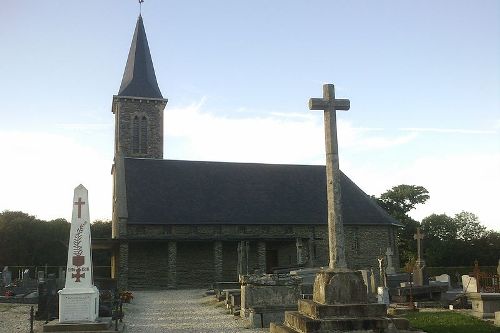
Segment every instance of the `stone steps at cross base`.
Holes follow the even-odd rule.
[[[298,301],[298,311],[306,316],[317,319],[333,319],[341,317],[356,318],[369,318],[386,317],[387,313],[387,308],[385,304],[370,303],[360,304],[322,304],[309,300],[302,299]]]
[[[362,331],[370,332],[371,329],[376,332],[379,331],[387,330],[390,321],[386,318],[380,317],[367,317],[361,318],[351,317],[320,319],[313,319],[297,311],[287,311],[285,314],[284,326],[286,326],[297,332],[307,333],[337,331],[343,332],[356,331],[364,332]]]
[[[297,333],[296,331],[286,326],[279,324],[278,324],[271,322],[270,325],[270,333]]]

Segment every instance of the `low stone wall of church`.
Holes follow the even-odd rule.
[[[129,242],[128,273],[128,288],[133,289],[200,288],[209,288],[215,280],[236,281],[238,261],[238,240],[248,239],[249,245],[248,271],[253,272],[258,269],[265,269],[269,271],[272,267],[297,266],[297,239],[302,240],[303,259],[305,265],[310,254],[314,257],[314,266],[328,266],[328,247],[327,226],[246,226],[242,228],[238,226],[202,226],[128,225],[129,239],[135,239]],[[378,266],[377,256],[385,252],[387,247],[395,248],[395,228],[390,226],[355,226],[349,225],[344,228],[346,243],[346,258],[349,266],[354,269],[367,269]],[[310,236],[314,237],[311,254],[309,240]],[[393,262],[398,263],[397,250]]]

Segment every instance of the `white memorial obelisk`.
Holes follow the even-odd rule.
[[[97,288],[93,284],[90,223],[89,215],[88,192],[84,185],[80,185],[74,189],[73,207],[69,243],[65,287],[59,291],[59,323],[68,323],[95,322],[98,316],[99,310],[99,293]]]

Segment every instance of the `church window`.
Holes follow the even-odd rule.
[[[143,155],[148,153],[148,121],[146,116],[140,117],[136,115],[132,121],[132,154],[138,154]]]
[[[139,117],[135,116],[132,121],[132,153],[134,154],[138,154],[139,152],[140,142],[140,134]]]
[[[147,123],[147,119],[144,115],[141,120],[140,127],[140,153],[145,154],[149,153],[148,152],[148,133],[147,131],[148,127]]]
[[[359,230],[356,226],[353,231],[352,248],[353,252],[356,254],[360,254],[360,243],[359,234]]]

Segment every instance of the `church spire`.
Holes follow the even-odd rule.
[[[154,68],[143,23],[142,16],[139,14],[129,53],[118,96],[126,96],[150,98],[163,98],[156,79]]]

